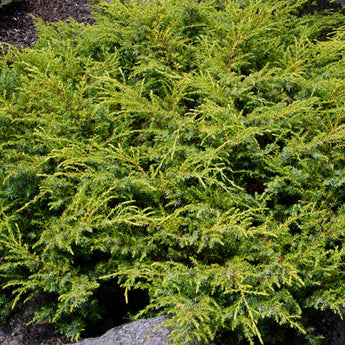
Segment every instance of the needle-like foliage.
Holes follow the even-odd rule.
[[[293,327],[313,343],[318,339],[304,324],[304,311],[308,309],[330,309],[340,314],[340,306],[345,304],[344,274],[345,180],[345,121],[344,16],[332,13],[311,13],[305,10],[311,0],[177,0],[127,1],[113,0],[96,4],[95,25],[84,26],[75,22],[46,25],[38,22],[39,40],[34,48],[18,51],[11,48],[0,60],[0,285],[5,290],[0,300],[3,311],[9,303],[8,292],[12,292],[14,304],[47,292],[51,301],[36,314],[36,321],[48,320],[57,323],[66,334],[77,339],[87,320],[101,312],[94,297],[98,289],[109,279],[122,286],[126,295],[132,289],[143,289],[149,293],[150,301],[142,313],[168,313],[173,338],[178,344],[208,341],[221,331],[233,331],[233,339],[262,344],[271,337],[265,325],[276,323],[280,328]]]

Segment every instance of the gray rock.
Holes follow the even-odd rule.
[[[97,338],[88,338],[81,341],[74,345],[147,345],[159,345],[172,344],[169,340],[170,330],[165,327],[158,327],[167,320],[167,316],[160,316],[148,319],[143,319],[113,328],[108,331],[103,335]]]

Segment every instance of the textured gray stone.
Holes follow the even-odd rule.
[[[170,330],[165,327],[156,327],[161,325],[167,318],[167,316],[161,316],[148,319],[143,319],[113,328],[108,331],[103,335],[97,338],[88,338],[81,341],[74,345],[159,345],[172,344],[169,340]]]

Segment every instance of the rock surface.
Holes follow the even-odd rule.
[[[161,316],[149,319],[143,319],[113,328],[98,338],[90,338],[83,340],[75,345],[140,345],[158,345],[171,344],[169,341],[169,336],[170,332],[168,328],[162,327],[158,327],[168,318],[165,316]]]
[[[169,339],[171,331],[170,329],[163,326],[163,324],[169,317],[164,315],[147,319],[142,319],[113,328],[108,331],[102,336],[95,338],[87,338],[73,345],[164,345],[173,344]],[[221,338],[217,338],[211,343],[202,345],[225,345],[228,343],[223,342]],[[72,345],[70,344],[63,344],[66,345]]]

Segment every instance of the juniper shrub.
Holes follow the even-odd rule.
[[[49,294],[51,303],[42,306],[33,321],[53,321],[69,336],[77,339],[89,319],[101,316],[97,292],[110,279],[126,293],[133,289],[146,290],[151,299],[141,313],[170,314],[167,324],[173,328],[172,337],[176,343],[211,340],[217,332],[232,331],[234,340],[246,339],[250,344],[263,343],[272,335],[267,330],[267,324],[295,328],[313,344],[319,339],[304,323],[305,309],[329,309],[340,314],[340,306],[345,304],[344,274],[345,178],[345,122],[344,17],[338,13],[324,12],[306,13],[305,8],[315,2],[303,0],[156,0],[147,2],[114,0],[95,4],[96,24],[85,26],[74,21],[49,25],[38,21],[39,39],[35,46],[21,51],[11,48],[0,59],[0,238],[1,306],[15,305],[43,293]]]

